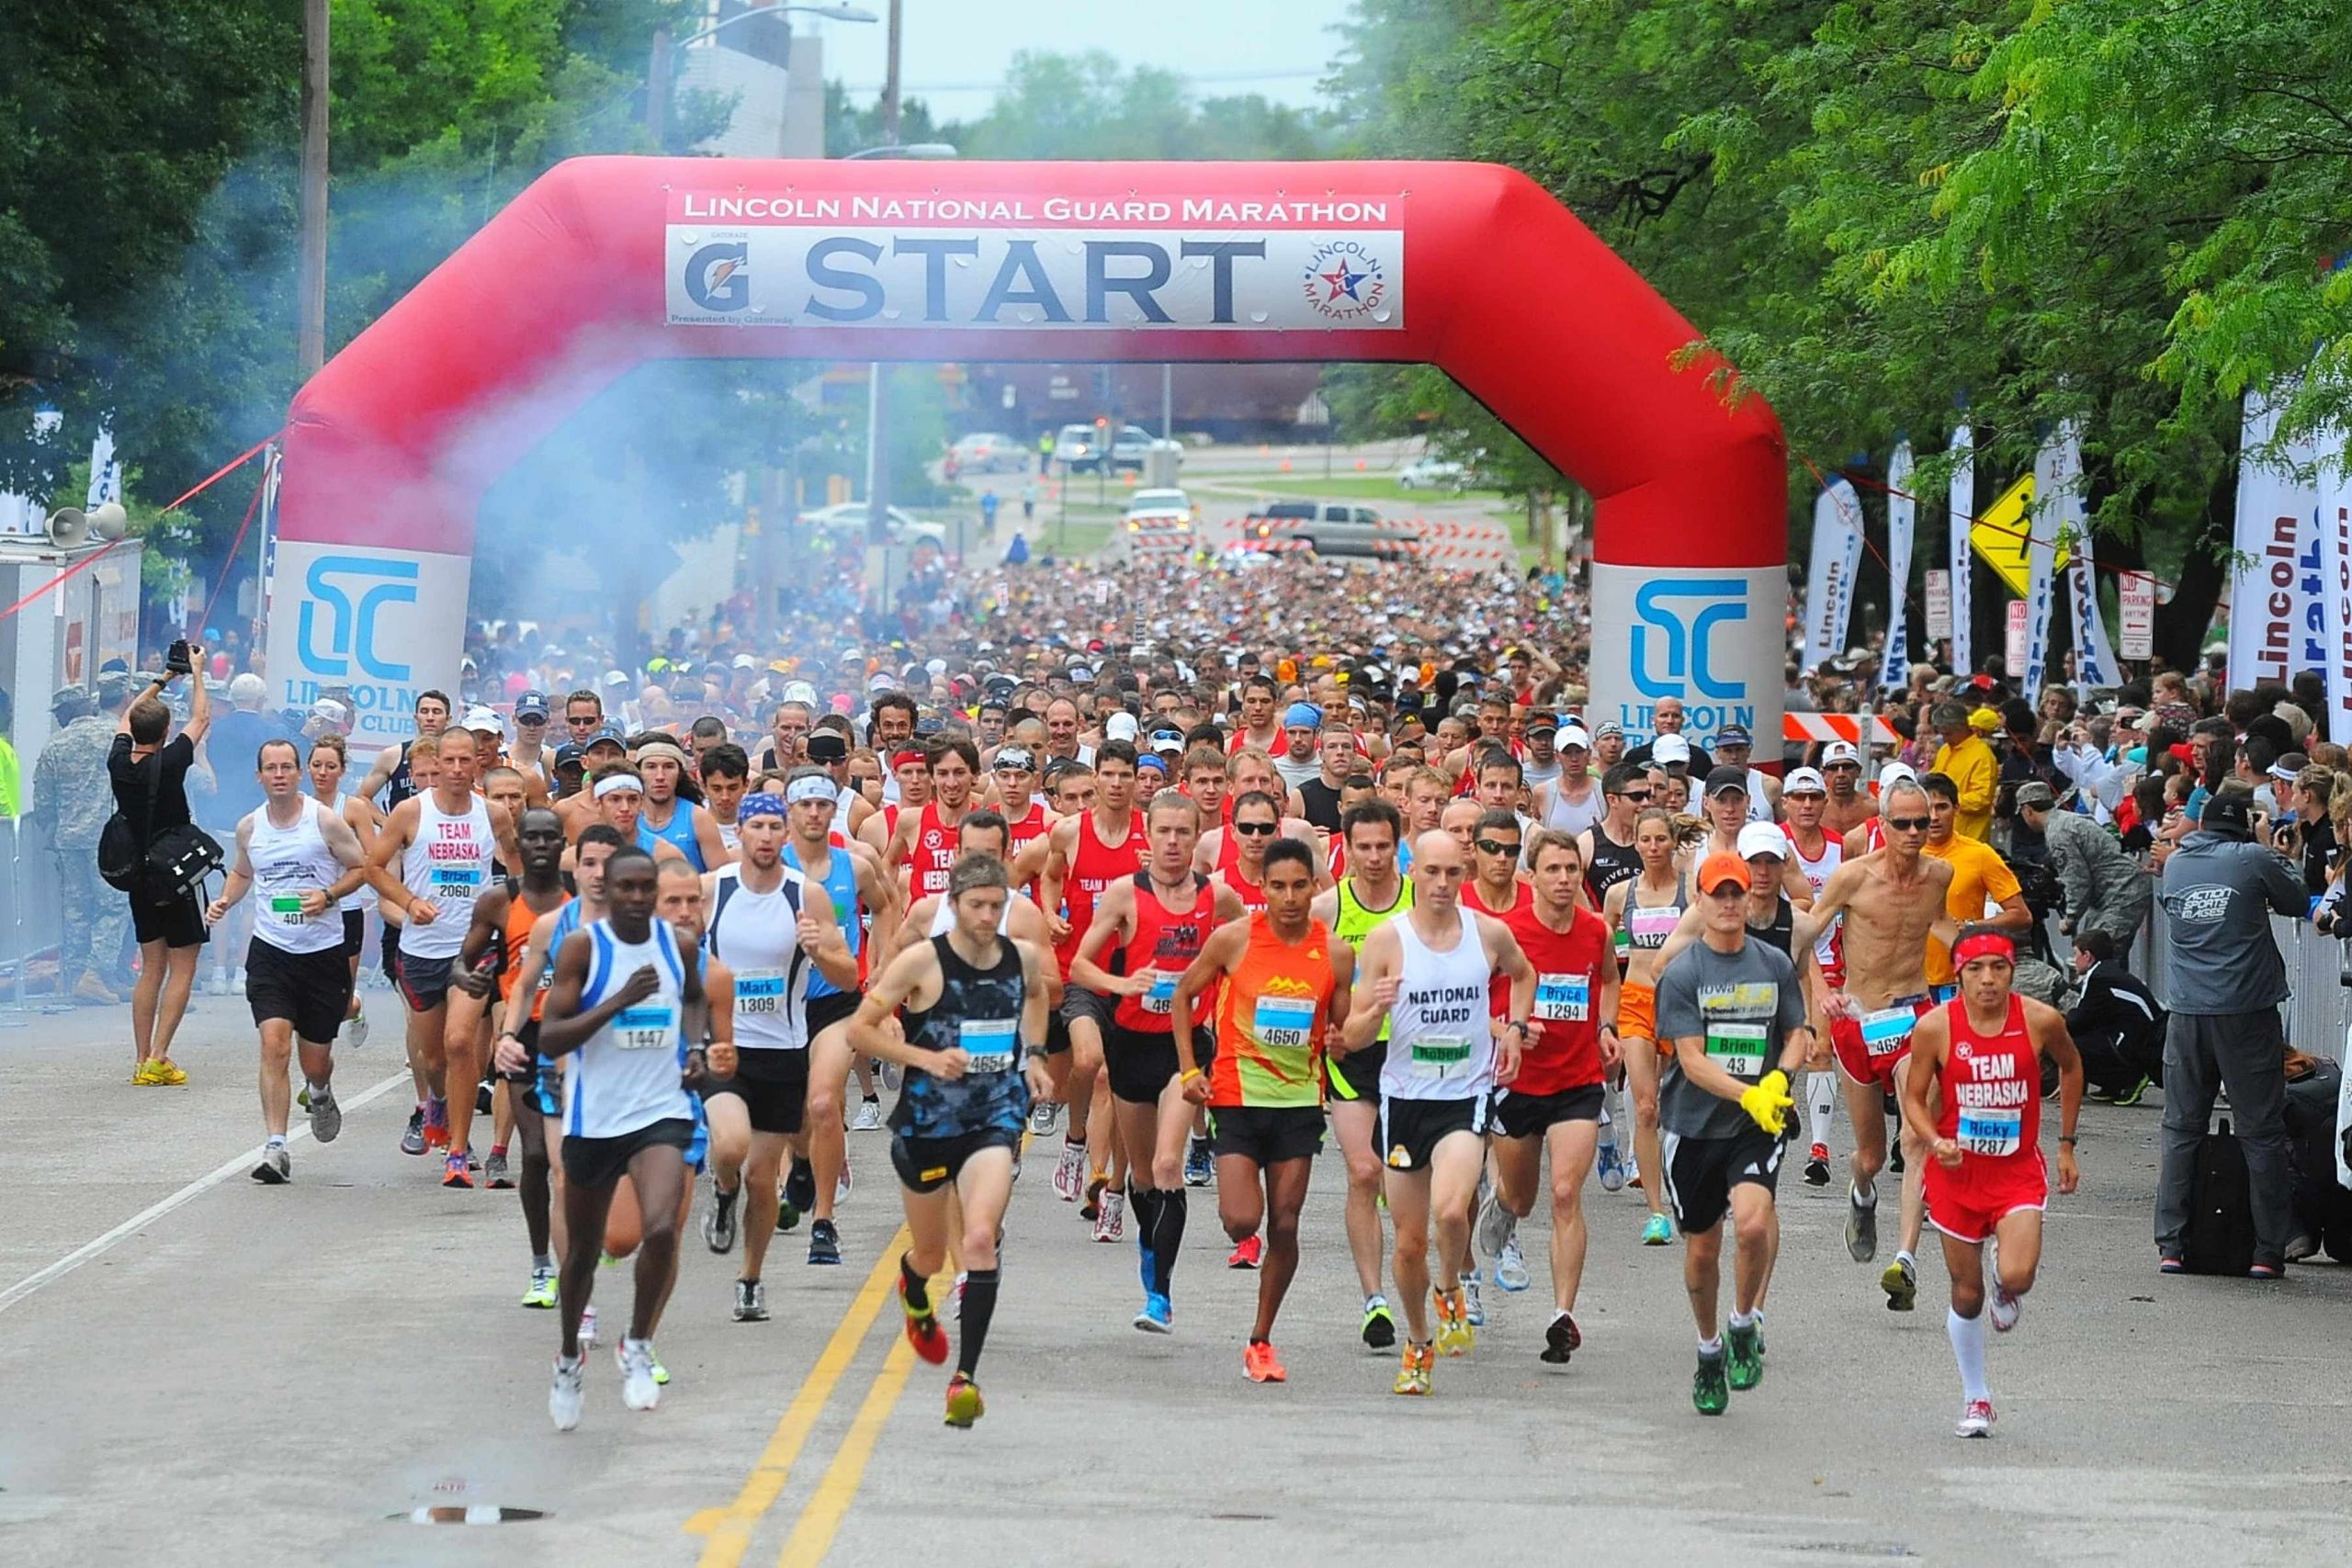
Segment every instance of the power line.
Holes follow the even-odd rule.
[[[1328,66],[1288,70],[1195,73],[1178,73],[1187,85],[1229,85],[1318,79],[1327,73]],[[902,84],[901,93],[950,93],[1000,91],[1009,85],[1006,79],[943,83]],[[882,84],[844,83],[844,90],[851,93],[879,93]]]

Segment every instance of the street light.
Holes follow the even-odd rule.
[[[672,49],[695,44],[728,28],[756,17],[797,13],[831,20],[872,24],[879,19],[875,13],[849,4],[814,5],[794,3],[759,6],[725,18],[673,42],[666,23],[657,27],[652,37],[648,82],[646,122],[659,150],[666,123]]]

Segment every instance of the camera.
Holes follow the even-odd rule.
[[[171,673],[178,675],[187,675],[192,673],[192,651],[189,642],[185,638],[176,638],[170,644],[166,658],[166,669]]]

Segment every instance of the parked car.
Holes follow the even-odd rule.
[[[1403,466],[1395,476],[1398,488],[1408,491],[1425,490],[1459,491],[1466,487],[1469,479],[1468,470],[1463,463],[1424,455]]]
[[[1108,553],[1110,559],[1125,558],[1148,536],[1155,550],[1173,549],[1189,554],[1193,547],[1198,509],[1182,489],[1140,489],[1131,494]]]
[[[1262,504],[1245,516],[1242,529],[1244,540],[1302,544],[1319,556],[1367,558],[1383,560],[1403,559],[1418,536],[1410,528],[1384,522],[1375,509],[1362,504],[1307,501],[1281,501]]]
[[[863,536],[867,524],[868,509],[865,502],[849,502],[797,513],[796,525]],[[946,531],[941,525],[924,522],[896,507],[886,507],[886,517],[891,543],[912,545],[927,541],[944,550],[946,544]]]
[[[1102,466],[1106,454],[1102,451],[1104,431],[1094,424],[1072,424],[1063,425],[1057,434],[1054,456],[1069,473],[1091,471]],[[1142,469],[1154,438],[1141,427],[1130,425],[1123,427],[1109,444],[1108,461],[1112,471]]]
[[[949,454],[960,471],[967,473],[1003,471],[1023,472],[1029,465],[1030,450],[1001,433],[982,432],[965,434],[953,444]]]

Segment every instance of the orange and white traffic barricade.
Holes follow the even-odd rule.
[[[1436,520],[1416,519],[1403,525],[1413,529],[1419,536],[1406,550],[1413,558],[1442,570],[1488,570],[1515,560],[1518,553],[1506,526],[1490,521]]]
[[[1189,518],[1146,515],[1124,519],[1118,526],[1125,554],[1130,558],[1171,558],[1189,554],[1194,546],[1194,532]]]
[[[1891,750],[1900,744],[1900,737],[1883,718],[1873,715],[1807,712],[1792,712],[1783,714],[1783,740],[1801,744],[1846,740],[1867,751]]]

